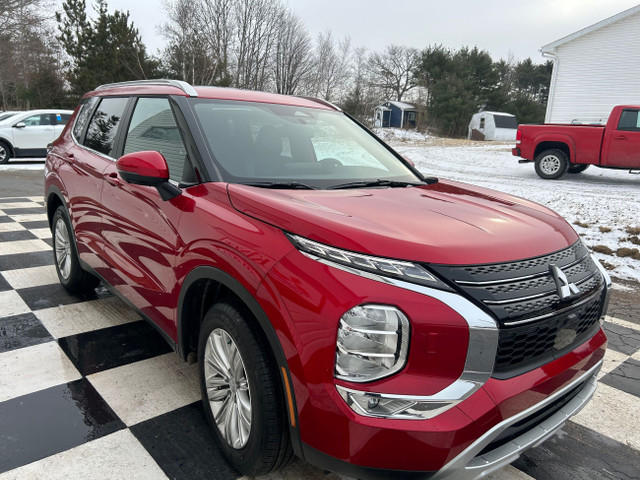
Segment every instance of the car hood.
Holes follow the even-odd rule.
[[[431,185],[402,188],[378,188],[339,190],[275,190],[232,184],[228,186],[229,198],[234,208],[243,213],[287,231],[323,243],[349,250],[383,257],[442,264],[478,264],[508,261],[538,256],[562,249],[574,243],[578,237],[574,230],[556,213],[542,206],[517,197],[491,190],[449,181],[441,181]]]

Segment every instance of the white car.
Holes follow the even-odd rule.
[[[27,157],[46,157],[46,146],[59,136],[72,114],[72,110],[50,109],[48,110],[33,110],[17,114],[7,118],[0,123],[0,163],[7,163],[10,158]]]

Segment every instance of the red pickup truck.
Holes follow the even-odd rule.
[[[517,132],[516,147],[512,149],[512,154],[521,158],[520,163],[535,162],[536,173],[543,179],[557,179],[565,173],[580,173],[590,165],[604,168],[627,169],[632,173],[640,173],[640,106],[625,106],[614,106],[605,126],[599,125],[570,125],[562,124],[520,125]]]

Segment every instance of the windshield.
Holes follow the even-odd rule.
[[[229,182],[254,184],[258,186],[272,186],[298,188],[327,188],[354,182],[363,182],[363,186],[398,186],[402,183],[414,184],[422,181],[412,171],[365,130],[340,112],[292,106],[244,102],[198,99],[192,99],[195,112],[224,180]]]
[[[4,121],[9,121],[11,118],[12,117],[16,116],[18,112],[2,112],[4,113],[0,113],[0,123],[4,123]]]

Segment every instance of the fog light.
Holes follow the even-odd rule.
[[[342,315],[338,331],[335,370],[336,377],[343,380],[354,382],[366,382],[389,376],[403,368],[406,362],[409,342],[409,322],[406,316],[395,307],[378,305],[364,305],[355,307]]]
[[[456,405],[459,401],[451,400],[431,400],[420,397],[382,394],[358,391],[337,386],[337,390],[346,403],[354,412],[364,416],[379,418],[410,420],[421,420],[433,418]]]

